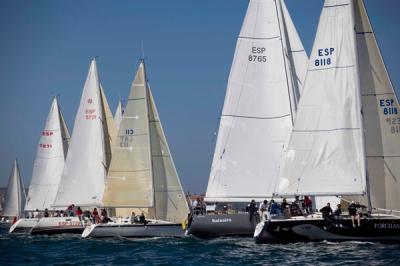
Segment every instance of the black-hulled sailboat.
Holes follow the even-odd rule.
[[[210,237],[228,235],[252,236],[258,219],[245,211],[245,206],[253,199],[259,202],[272,197],[279,168],[279,162],[289,138],[306,71],[308,58],[283,0],[251,0],[238,38],[228,83],[208,185],[205,200],[208,205],[217,206],[216,210],[192,216],[188,233],[202,237]],[[226,209],[218,210],[219,206],[231,206]]]
[[[400,218],[399,213],[400,205],[400,124],[399,104],[379,50],[364,4],[362,0],[326,0],[323,8],[302,95],[299,104],[295,123],[279,176],[280,180],[276,188],[276,197],[313,195],[334,196],[341,196],[344,201],[356,200],[368,207],[361,220],[360,226],[353,226],[350,215],[342,215],[340,219],[329,217],[323,218],[321,214],[287,218],[270,218],[257,226],[254,236],[258,242],[322,241],[345,241],[349,240],[364,241],[400,242]]]

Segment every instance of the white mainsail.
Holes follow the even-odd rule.
[[[115,125],[117,130],[119,130],[120,124],[121,123],[124,110],[123,106],[121,101],[118,101],[117,109],[116,110],[114,114],[114,119]]]
[[[104,126],[105,124],[104,110],[102,110],[102,98],[95,59],[93,59],[90,66],[88,75],[84,86],[80,103],[75,120],[71,141],[68,151],[63,173],[54,205],[55,206],[66,206],[72,204],[83,206],[97,206],[101,205],[104,188],[104,181],[107,169]]]
[[[360,82],[363,110],[366,149],[369,183],[369,191],[372,206],[378,208],[400,210],[400,110],[399,103],[388,74],[364,5],[363,0],[355,0],[355,14],[358,58],[359,62]]]
[[[181,185],[174,166],[149,87],[147,83],[144,62],[141,61],[132,84],[130,93],[118,133],[118,137],[114,147],[114,151],[107,179],[103,202],[104,206],[124,208],[134,207],[145,208],[150,208],[150,216],[158,219],[180,222],[187,217],[188,209]]]
[[[36,157],[33,170],[31,182],[29,188],[28,195],[25,207],[25,211],[29,211],[50,209],[54,202],[63,170],[66,155],[68,150],[69,134],[64,122],[64,120],[56,97],[54,97],[47,119],[38,144]]]
[[[320,19],[316,37],[310,58],[309,66],[302,95],[298,105],[295,123],[280,175],[281,179],[276,191],[281,195],[363,195],[366,191],[366,172],[363,130],[358,69],[356,39],[354,28],[355,22],[353,8],[353,0],[326,0],[323,9]]]
[[[238,40],[229,78],[211,170],[206,195],[206,201],[247,201],[254,198],[263,199],[267,197],[272,197],[279,172],[280,159],[284,152],[292,127],[298,99],[302,90],[302,84],[307,68],[307,56],[285,5],[283,0],[251,0],[248,8]]]
[[[2,216],[7,217],[15,217],[20,218],[23,214],[25,203],[26,197],[23,182],[20,173],[18,164],[17,159],[15,159],[11,173],[9,179],[3,207]]]

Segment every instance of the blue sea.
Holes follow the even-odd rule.
[[[376,243],[349,242],[339,243],[324,242],[320,243],[302,243],[281,245],[273,244],[258,245],[250,238],[241,238],[227,237],[203,240],[193,237],[188,237],[183,239],[167,238],[133,239],[82,239],[77,235],[40,236],[20,235],[9,235],[4,227],[0,230],[0,265],[73,265],[77,264],[98,265],[223,265],[372,265],[400,265],[400,245],[387,245]]]

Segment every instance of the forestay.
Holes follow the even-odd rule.
[[[91,63],[89,71],[84,87],[79,107],[75,120],[74,127],[62,177],[54,205],[57,206],[67,206],[73,203],[82,206],[96,206],[101,205],[107,166],[106,164],[105,145],[103,122],[104,120],[104,110],[102,110],[102,103],[100,89],[100,84],[98,78],[96,63],[94,58]]]
[[[357,63],[357,54],[354,27],[353,0],[326,0],[323,9],[320,19],[316,37],[310,58],[309,66],[303,92],[299,104],[295,124],[290,140],[288,150],[283,162],[283,166],[280,174],[281,180],[276,192],[281,195],[360,195],[365,193],[366,174],[365,167],[365,156],[363,139],[361,109]]]
[[[20,173],[18,164],[17,159],[15,159],[11,173],[9,179],[3,207],[2,214],[3,217],[14,217],[21,218],[24,210],[26,197],[24,187]]]
[[[59,109],[57,98],[54,97],[49,113],[47,117],[45,126],[42,132],[37,148],[37,152],[27,199],[25,209],[27,211],[50,209],[54,202],[64,166],[64,163],[68,148],[68,144],[70,136],[67,129],[64,125],[62,113]]]
[[[265,0],[251,0],[243,24],[237,43],[234,57],[228,82],[224,105],[221,117],[217,141],[206,194],[206,201],[247,201],[254,198],[264,199],[273,195],[279,168],[280,160],[288,140],[296,110],[296,105],[302,89],[302,85],[307,65],[307,57],[300,40],[283,1]]]

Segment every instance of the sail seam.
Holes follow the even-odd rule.
[[[244,39],[259,40],[269,40],[281,38],[281,36],[267,37],[252,37],[242,36],[237,37],[240,39]]]
[[[366,31],[364,32],[356,32],[357,35],[371,34],[373,34],[373,32],[371,31]]]
[[[306,50],[302,49],[304,50],[291,50],[287,52],[291,53],[303,52]]]
[[[394,93],[389,92],[387,93],[383,93],[369,94],[362,94],[362,96],[377,96],[390,95],[394,95]]]
[[[308,69],[308,71],[319,71],[323,70],[336,69],[346,69],[355,67],[355,65],[352,65],[348,66],[338,66],[325,68],[315,69]]]
[[[312,130],[297,130],[293,129],[293,132],[327,132],[343,130],[360,130],[360,128],[339,128],[335,129],[328,129]]]
[[[128,102],[130,100],[142,100],[146,98],[144,97],[140,98],[128,98]]]
[[[224,114],[220,116],[225,117],[223,116],[231,117],[240,118],[257,119],[266,119],[264,120],[273,119],[277,119],[291,116],[291,114],[282,115],[282,116],[266,117],[260,117],[248,116],[232,115],[224,115]]]
[[[396,158],[400,157],[400,155],[378,155],[374,156],[372,155],[368,155],[365,157],[374,158],[382,158],[380,157],[386,158],[384,157],[392,158]]]
[[[128,172],[139,172],[150,171],[150,169],[144,169],[142,170],[132,170],[120,171],[116,171],[110,170],[110,173],[116,173],[125,172],[123,173]]]
[[[325,8],[340,7],[344,6],[348,6],[350,4],[341,4],[337,5],[327,5],[322,8]]]

